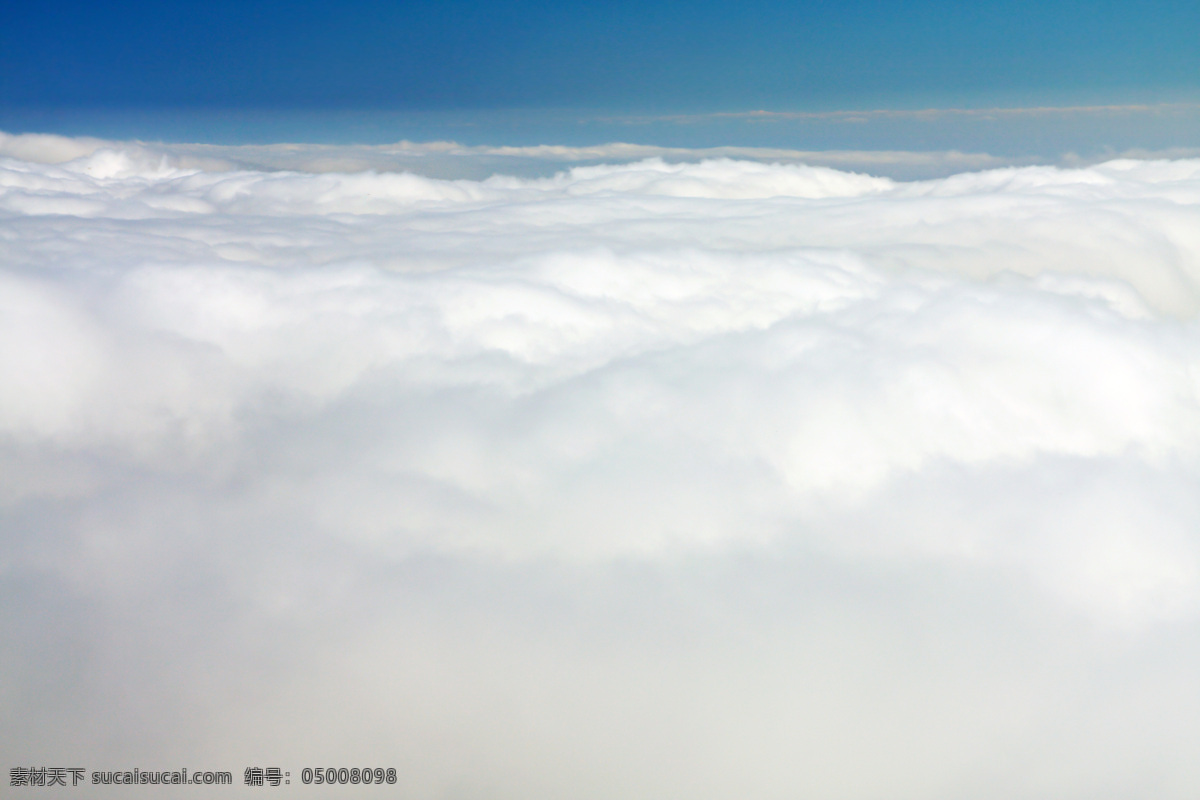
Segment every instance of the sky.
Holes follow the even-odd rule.
[[[593,108],[627,111],[801,110],[934,105],[1083,104],[1143,94],[1162,99],[1178,92],[1196,93],[1200,61],[1192,34],[1200,25],[1200,12],[1194,4],[1164,0],[956,2],[929,0],[901,3],[859,0],[835,3],[767,0],[680,2],[415,2],[184,2],[8,4],[0,15],[0,102],[10,104],[118,107],[181,106],[256,108],[299,107],[396,109]]]
[[[1196,4],[1168,0],[1089,2],[820,2],[470,2],[185,2],[173,3],[10,3],[0,10],[0,130],[233,144],[302,141],[353,143],[448,139],[475,145],[599,144],[611,141],[690,147],[745,145],[815,149],[965,149],[1054,158],[1065,152],[1200,146],[1196,136],[1200,62],[1191,32],[1200,27]],[[868,110],[1029,108],[1119,106],[1126,110],[1101,119],[1088,112],[1051,126],[1011,119],[980,124],[959,117],[916,126],[878,120],[865,125],[815,120],[758,121],[700,117],[681,124],[677,115]],[[1160,104],[1187,104],[1163,114]]]
[[[31,789],[49,797],[124,798],[141,790],[92,783],[93,772],[229,771],[231,798],[281,791],[245,785],[246,768],[280,768],[290,797],[455,800],[838,798],[842,800],[1196,798],[1200,784],[1200,230],[1200,103],[1193,3],[314,4],[6,4],[0,12],[0,755],[10,788],[39,769],[82,768],[86,786]],[[393,785],[311,786],[304,769],[394,768]],[[213,791],[192,785],[143,789],[167,800]]]

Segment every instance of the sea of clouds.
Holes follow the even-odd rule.
[[[596,165],[602,151],[507,153],[567,162],[552,176],[446,180],[408,172],[244,168],[246,151],[10,135],[0,138],[0,666],[1,747],[12,765],[221,769],[320,766],[397,766],[406,798],[1195,797],[1200,774],[1200,160],[1117,160],[1085,167],[1013,166],[910,182],[800,163],[619,151],[642,160]],[[425,148],[470,175],[502,150]],[[347,167],[362,153],[325,148],[320,158]]]

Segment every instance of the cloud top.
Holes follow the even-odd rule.
[[[626,595],[610,581],[621,564],[680,577],[688,620],[708,595],[730,597],[762,580],[792,587],[770,564],[827,563],[852,587],[882,569],[999,586],[983,605],[1015,602],[1138,637],[1172,625],[1194,634],[1200,603],[1200,329],[1200,160],[1113,161],[1085,168],[1012,167],[911,183],[817,166],[718,159],[577,166],[547,177],[440,180],[411,173],[263,171],[191,163],[153,149],[47,137],[7,137],[0,174],[0,506],[9,521],[7,570],[40,568],[50,581],[105,603],[172,592],[153,577],[203,569],[211,609],[232,597],[250,620],[281,614],[316,625],[305,596],[356,606],[335,575],[389,598],[392,584],[372,571],[445,563],[452,584],[481,569],[496,581],[532,581],[499,600],[503,624],[528,632],[550,624],[516,600],[532,585],[585,606],[584,596],[555,582],[580,573],[608,617]],[[229,556],[246,548],[284,554],[290,569],[250,591]],[[464,588],[460,599],[417,593],[459,622],[418,635],[466,648],[461,604],[492,603]],[[630,660],[605,666],[633,685],[676,658],[620,638]],[[969,648],[970,616],[941,619],[948,648]],[[864,628],[833,647],[891,648]],[[423,773],[432,788],[454,771],[443,751]],[[845,775],[846,796],[878,796],[884,788]],[[719,590],[691,571],[698,563],[722,564]],[[479,677],[459,664],[444,677],[446,692]],[[843,699],[829,702],[866,724],[877,713]],[[901,576],[895,590],[916,604],[921,580]],[[738,602],[728,612],[752,627],[766,622]],[[788,648],[825,635],[786,627]],[[826,603],[851,602],[806,573]],[[833,667],[795,656],[813,681]],[[531,754],[554,739],[539,728],[526,743]],[[887,614],[885,601],[863,599],[862,614]],[[646,614],[674,614],[657,594]],[[620,726],[610,719],[596,724],[602,741]],[[1033,772],[1025,788],[1059,785]],[[718,637],[732,634],[712,620],[699,626]],[[501,770],[488,780],[529,787]],[[967,753],[956,766],[981,781]],[[700,686],[716,678],[682,668]],[[522,644],[496,657],[520,660]],[[449,741],[479,743],[460,729]]]

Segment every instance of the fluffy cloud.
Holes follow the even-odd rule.
[[[72,138],[42,134],[0,134],[0,155],[45,164],[61,164],[105,149],[162,160],[165,156],[173,165],[210,171],[249,170],[288,170],[315,173],[381,172],[407,172],[444,179],[481,179],[497,174],[544,178],[570,166],[630,163],[655,157],[679,163],[723,158],[774,164],[804,164],[908,178],[942,176],[964,171],[1037,163],[1037,157],[1003,158],[984,153],[949,151],[873,151],[845,150],[803,151],[783,148],[739,147],[680,148],[617,142],[591,146],[469,146],[450,141],[417,142],[405,141],[382,145],[263,144],[254,145],[175,144],[107,141],[93,138]],[[1150,158],[1155,154],[1138,151],[1136,158]],[[1190,153],[1177,151],[1168,157],[1186,157]]]
[[[87,758],[101,769],[157,758],[235,764],[396,763],[412,796],[975,796],[1193,795],[1200,776],[1180,742],[1195,743],[1200,659],[1200,161],[1115,161],[1084,168],[1014,167],[912,183],[813,166],[720,159],[582,166],[548,177],[441,180],[410,173],[259,172],[143,146],[10,136],[0,166],[0,501],[7,593],[5,621],[6,750],[20,761]]]

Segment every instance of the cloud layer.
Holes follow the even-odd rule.
[[[1200,609],[1200,161],[1114,161],[1085,168],[1013,167],[912,183],[815,166],[720,159],[579,166],[549,177],[440,180],[411,173],[254,171],[144,146],[10,136],[0,163],[0,522],[4,531],[5,621],[6,750],[20,760],[86,759],[104,769],[161,758],[248,765],[255,759],[397,762],[410,796],[988,797],[1192,796],[1200,783],[1196,763]]]
[[[42,134],[0,134],[0,156],[47,164],[60,164],[107,149],[154,159],[166,158],[176,167],[221,171],[243,170],[296,171],[312,173],[389,172],[407,172],[442,179],[482,179],[498,174],[545,178],[572,166],[612,165],[656,158],[672,162],[691,162],[724,158],[775,164],[802,164],[907,178],[941,177],[963,171],[1043,163],[1045,159],[1031,156],[999,157],[982,152],[873,150],[801,150],[773,147],[671,147],[620,142],[589,146],[540,145],[536,146],[470,146],[451,141],[401,142],[378,145],[266,144],[231,145],[123,142]],[[1195,151],[1173,152],[1168,157],[1187,157]],[[1136,157],[1151,158],[1154,154],[1140,151]]]

